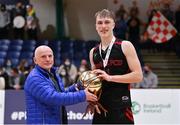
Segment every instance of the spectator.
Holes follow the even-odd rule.
[[[152,71],[152,67],[150,65],[146,64],[143,69],[143,81],[139,84],[140,86],[140,88],[157,88],[158,86],[158,76]]]
[[[140,30],[141,22],[139,18],[137,17],[132,17],[128,20],[127,24],[128,26],[128,33],[127,31],[128,35],[128,39],[130,42],[131,40],[133,44],[137,52],[138,49],[139,51],[139,46],[140,42],[139,44],[140,40]]]
[[[139,18],[134,16],[130,18],[127,23],[128,27],[127,34],[128,40],[131,41],[134,46],[136,50],[137,54],[142,66],[144,65],[143,59],[141,54],[140,47],[140,30],[141,22]]]
[[[19,64],[18,67],[20,77],[21,75],[20,79],[21,87],[23,90],[24,84],[24,82],[26,78],[30,71],[28,70],[30,70],[30,66],[28,66],[28,63],[26,59],[22,59]]]
[[[122,3],[119,7],[119,8],[116,13],[116,15],[115,13],[116,17],[122,17],[123,19],[127,19],[127,13],[126,9],[125,9],[123,4]]]
[[[27,35],[28,39],[32,39],[37,40],[37,21],[38,23],[35,10],[33,7],[33,5],[29,4],[31,5],[27,5],[26,8],[26,25]]]
[[[152,9],[150,12],[149,16],[148,17],[148,26],[153,17],[157,12],[157,10],[156,9]]]
[[[7,39],[9,34],[9,29],[10,19],[10,15],[9,11],[6,10],[6,6],[3,4],[1,4],[0,7],[0,39]]]
[[[0,76],[2,80],[0,81],[4,82],[3,81],[5,82],[5,87],[4,85],[5,89],[10,89],[9,82],[10,79],[9,78],[8,74],[6,73],[4,68],[2,67],[0,67]],[[5,80],[3,80],[3,79],[4,79]],[[0,82],[0,84],[1,84],[1,83]],[[4,83],[2,83],[2,84],[3,84]]]
[[[26,59],[22,59],[19,64],[18,67],[19,71],[22,73],[26,71],[26,69],[28,69],[29,68],[28,63]]]
[[[132,6],[130,8],[129,13],[130,17],[138,17],[139,15],[139,9],[137,5],[137,1],[135,0],[132,1]]]
[[[12,63],[10,59],[7,59],[4,64],[5,72],[10,76],[11,75]]]
[[[116,14],[116,18],[114,31],[114,35],[119,39],[126,39],[127,31],[127,24],[125,14],[126,16],[126,12],[123,8],[124,8],[123,5],[121,6],[119,6],[123,9],[119,9]]]
[[[64,62],[59,68],[58,72],[62,78],[64,82],[65,86],[66,87],[67,87],[74,83],[76,79],[77,75],[77,67],[71,62],[69,58],[66,58],[64,61]]]
[[[154,11],[160,10],[160,2],[158,1],[154,2],[156,1],[151,1],[148,6],[147,10],[148,22],[150,21],[153,15]]]
[[[174,11],[170,8],[170,3],[164,3],[164,5],[162,9],[161,10],[162,13],[171,23],[173,26],[175,23],[175,15]]]
[[[25,20],[26,10],[23,4],[21,3],[23,2],[17,2],[16,5],[16,7],[11,10],[11,21],[15,24],[13,24],[13,26],[14,38],[17,39],[24,39],[24,30]],[[13,22],[18,22],[16,23]]]
[[[76,81],[77,81],[80,75],[85,71],[90,70],[89,66],[86,60],[84,59],[82,59],[79,67],[78,66],[78,71]]]
[[[17,90],[21,89],[21,83],[22,85],[21,80],[21,76],[17,68],[12,68],[10,80],[10,87],[13,89]]]

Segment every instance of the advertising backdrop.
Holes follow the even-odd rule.
[[[133,104],[132,108],[134,116],[135,122],[135,124],[180,124],[180,90],[178,89],[132,89],[131,91],[132,103]],[[25,104],[24,91],[17,91],[9,90],[5,92],[5,98],[4,95],[4,91],[0,91],[0,98],[1,96],[0,105],[0,116],[4,116],[5,117],[0,117],[0,124],[25,124],[26,117]],[[91,124],[92,119],[94,115],[88,114],[82,118],[83,115],[86,109],[87,103],[80,103],[75,105],[67,106],[68,120],[69,124]],[[5,100],[5,105],[4,102],[4,98]]]
[[[180,95],[179,90],[171,89],[137,89],[133,90],[132,89],[131,95],[133,102],[133,107],[132,107],[134,115],[135,123],[138,124],[180,124]]]

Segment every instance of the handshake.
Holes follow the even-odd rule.
[[[89,111],[92,115],[95,111],[100,114],[101,114],[100,108],[101,109],[103,110],[105,115],[106,115],[107,111],[98,101],[101,95],[102,90],[101,88],[102,84],[101,80],[96,74],[91,71],[86,71],[82,73],[79,78],[77,83],[75,85],[76,89],[79,90],[84,90],[86,95],[86,99],[88,102],[88,106],[87,106],[85,114],[84,113],[83,118]]]

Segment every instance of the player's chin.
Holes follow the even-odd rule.
[[[108,32],[103,32],[102,34],[101,32],[101,37],[108,37],[109,36]]]
[[[105,38],[106,38],[107,35],[103,34],[101,34],[100,37]]]

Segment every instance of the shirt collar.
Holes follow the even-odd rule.
[[[49,72],[38,65],[35,65],[35,68],[39,71],[44,75],[47,77],[49,77]],[[55,67],[53,67],[50,69],[51,73],[56,74],[57,70],[57,68]]]

